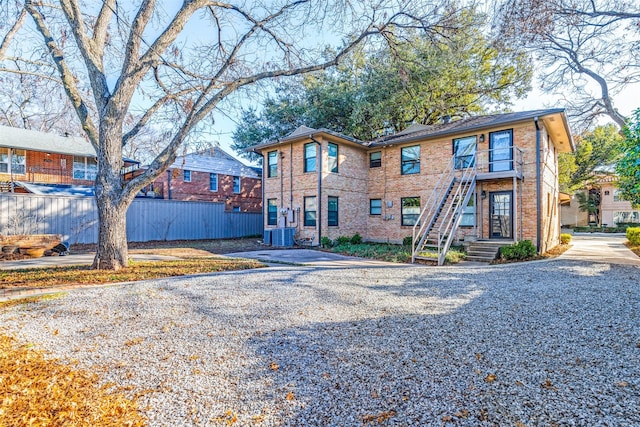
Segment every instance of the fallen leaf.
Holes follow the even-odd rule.
[[[289,391],[286,396],[286,400],[291,401],[295,400],[296,399],[294,393],[290,391]]]
[[[481,353],[475,353],[475,356],[478,361],[481,360],[482,360],[483,356]]]
[[[625,381],[621,381],[616,384],[619,387],[627,387],[628,385],[629,384]]]
[[[453,417],[448,415],[446,416],[444,416],[440,419],[444,422],[449,422],[453,421]]]
[[[489,374],[485,377],[485,381],[489,383],[492,383],[497,380],[497,376],[494,374]]]
[[[469,411],[465,409],[462,409],[462,410],[454,414],[456,417],[461,418],[465,418],[465,419],[469,417]]]
[[[269,366],[271,370],[276,371],[279,369],[279,365],[277,363],[273,362]]]

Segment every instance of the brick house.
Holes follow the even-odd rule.
[[[247,166],[217,146],[207,150],[178,157],[165,173],[157,179],[147,191],[152,191],[157,196],[167,199],[189,201],[205,201],[224,202],[227,211],[252,212],[261,212],[262,206],[262,186],[260,169]]]
[[[558,243],[560,231],[558,172],[557,154],[575,149],[563,108],[481,116],[445,122],[434,126],[413,125],[402,132],[373,141],[364,142],[324,129],[300,128],[280,140],[255,146],[251,149],[263,156],[265,228],[292,227],[298,237],[318,244],[324,236],[331,238],[359,233],[365,241],[400,243],[408,236],[413,236],[414,259],[425,249],[435,249],[443,258],[453,240],[484,240],[504,243],[530,239],[541,253]]]
[[[97,169],[96,151],[90,143],[83,138],[72,136],[61,136],[49,133],[5,126],[0,126],[0,191],[9,192],[66,195],[93,195],[93,187]],[[138,166],[139,162],[125,158],[123,173]]]

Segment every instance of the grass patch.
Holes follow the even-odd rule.
[[[44,288],[63,285],[101,284],[145,280],[186,275],[257,268],[265,266],[258,261],[245,259],[223,258],[191,258],[178,260],[160,261],[132,261],[129,266],[118,271],[104,270],[93,270],[88,266],[68,266],[0,271],[0,289],[21,288],[25,287],[34,288]]]
[[[349,243],[341,243],[327,250],[336,253],[346,255],[379,260],[388,262],[407,263],[411,261],[411,251],[408,246],[395,244],[373,243],[361,243],[357,244]],[[453,248],[447,253],[445,262],[451,264],[462,260],[467,256],[459,249]],[[424,252],[420,255],[427,256],[432,256],[437,259],[437,253],[432,253]]]
[[[12,337],[0,334],[0,393],[3,397],[0,401],[0,425],[5,426],[29,425],[34,426],[87,426],[91,425],[110,426],[145,426],[146,419],[139,413],[136,401],[128,399],[121,393],[115,392],[110,385],[99,386],[97,375],[65,365],[56,360],[47,359],[42,352],[17,343]]]
[[[634,245],[630,242],[628,241],[624,243],[627,247],[639,257],[640,257],[640,245]]]
[[[350,256],[354,256],[373,259],[390,262],[405,263],[410,261],[411,257],[411,252],[409,248],[404,245],[372,243],[363,243],[353,244],[349,242],[341,243],[329,249],[332,252]]]
[[[0,308],[6,308],[15,306],[48,301],[55,300],[63,297],[68,293],[62,292],[54,293],[29,297],[14,299],[9,300],[0,302]]]

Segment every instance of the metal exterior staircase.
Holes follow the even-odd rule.
[[[436,253],[438,266],[444,264],[446,254],[450,247],[462,217],[463,210],[467,205],[475,190],[477,170],[475,160],[470,167],[456,170],[455,165],[455,157],[453,157],[438,180],[432,193],[420,214],[413,228],[412,243],[412,262],[422,259],[427,260],[433,260],[433,255],[428,257],[427,252]]]

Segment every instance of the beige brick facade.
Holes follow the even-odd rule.
[[[264,201],[276,200],[279,218],[288,208],[296,213],[284,225],[296,228],[300,237],[313,238],[316,244],[322,235],[333,239],[358,233],[367,241],[399,243],[406,237],[411,235],[413,227],[402,225],[402,198],[419,197],[421,209],[433,192],[436,183],[453,157],[453,139],[469,136],[477,136],[478,166],[483,162],[480,153],[489,150],[490,132],[512,130],[514,155],[522,149],[522,178],[478,179],[476,189],[475,227],[459,227],[458,237],[475,234],[478,238],[491,239],[490,202],[493,193],[508,192],[512,194],[511,205],[513,222],[511,233],[514,240],[530,240],[536,245],[539,229],[541,250],[545,250],[557,244],[560,232],[557,173],[557,149],[548,135],[551,131],[544,120],[539,120],[540,132],[538,133],[533,119],[493,127],[479,128],[460,133],[450,132],[440,137],[427,136],[396,144],[360,144],[327,132],[318,131],[310,136],[298,135],[259,150],[265,156]],[[401,174],[401,148],[420,146],[420,173],[405,175]],[[317,217],[321,226],[304,226],[304,197],[320,195]],[[304,172],[304,146],[311,143],[316,144],[318,156],[317,163],[322,172]],[[328,226],[327,197],[337,197],[339,202],[338,226]],[[338,173],[328,172],[328,142],[337,144],[339,148]],[[267,177],[268,152],[278,151],[277,176]],[[540,137],[540,181],[536,180],[536,136]],[[370,199],[379,199],[381,204],[380,214],[370,215]],[[380,151],[380,167],[369,167],[369,154]],[[277,225],[268,224],[268,216],[265,207],[265,228],[273,228]],[[540,223],[536,213],[540,202]],[[538,201],[538,184],[542,190]]]

